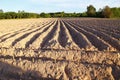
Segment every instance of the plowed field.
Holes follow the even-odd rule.
[[[120,20],[108,19],[83,18],[52,18],[44,19],[40,18],[42,19],[32,19],[10,20],[0,20],[0,75],[0,79],[6,80],[7,79],[20,80],[24,79],[31,80],[52,79],[52,80],[56,79],[61,80],[112,80],[119,80],[120,78]]]

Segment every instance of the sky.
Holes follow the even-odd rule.
[[[92,5],[98,10],[100,8],[102,8],[107,5],[111,7],[120,7],[120,0],[0,0],[0,9],[2,9],[6,12],[9,11],[13,11],[17,12],[19,10],[23,10],[27,12],[33,12],[37,13],[46,12],[59,12],[63,11],[66,12],[85,12],[87,9],[86,10],[87,6]]]

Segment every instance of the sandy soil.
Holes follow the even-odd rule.
[[[0,20],[0,80],[119,80],[120,78],[120,24],[120,20],[99,19],[91,18],[87,19],[83,18],[73,18],[69,19],[67,18],[63,19],[57,18],[51,19],[53,18],[44,19],[40,18],[42,19],[31,19],[9,20]]]

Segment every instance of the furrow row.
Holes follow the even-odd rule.
[[[8,48],[11,47],[18,48],[22,48],[27,49],[25,48],[34,49],[55,50],[76,50],[95,51],[120,51],[120,43],[119,38],[120,40],[120,34],[114,33],[114,32],[106,31],[107,28],[101,27],[101,24],[98,23],[99,21],[93,19],[93,21],[87,20],[73,19],[47,19],[49,20],[41,21],[34,21],[30,23],[29,24],[29,20],[24,27],[15,30],[13,27],[14,32],[6,33],[0,36],[0,47],[4,47]],[[108,24],[105,25],[108,26]],[[111,26],[110,28],[112,28]],[[114,31],[114,27],[113,30]],[[87,22],[88,21],[88,24]]]
[[[113,47],[118,50],[120,50],[120,41],[119,41],[116,39],[106,34],[105,33],[98,30],[89,28],[90,27],[80,26],[82,28],[92,33],[100,38],[111,45]]]
[[[60,32],[59,41],[60,43],[64,48],[69,50],[70,49],[79,49],[79,47],[73,40],[71,35],[70,34],[69,30],[68,30],[63,22],[64,21],[60,21]]]
[[[22,33],[26,32],[24,33],[29,32],[33,30],[39,30],[41,27],[46,25],[50,23],[49,21],[48,23],[47,23],[44,25],[39,25],[39,27],[34,27],[32,24],[31,29],[29,26],[25,26],[27,27],[21,30],[17,31],[16,31],[12,33],[9,33],[0,37],[0,42],[2,42],[8,39],[17,35],[21,33]]]
[[[51,23],[47,25],[41,29],[30,34],[20,40],[17,40],[16,44],[15,42],[13,46],[17,48],[27,48],[31,43],[31,41],[33,41],[41,34],[49,28],[53,23],[51,21]],[[24,36],[24,35],[23,34],[23,36]],[[19,38],[18,37],[18,39],[19,39]]]
[[[40,49],[44,47],[44,45],[51,36],[48,36],[52,33],[50,32],[54,32],[55,26],[57,26],[57,21],[55,21],[54,24],[51,25],[47,31],[45,31],[40,35],[39,35],[35,41],[31,43],[32,44],[28,47],[35,49]]]
[[[75,27],[77,31],[78,29],[78,31],[83,33],[89,40],[91,43],[92,44],[99,50],[102,51],[106,50],[110,51],[114,51],[115,50],[111,45],[107,43],[103,40],[99,38],[99,37],[94,34],[90,32],[85,30],[86,29],[81,28],[80,26],[73,23],[68,23],[70,24],[74,27]]]
[[[74,41],[81,49],[90,50],[94,50],[95,47],[92,45],[85,35],[78,31],[69,24],[68,23],[64,21],[65,24],[67,29],[68,29]]]
[[[24,38],[30,34],[35,32],[38,31],[43,28],[47,25],[48,25],[48,23],[44,26],[42,26],[39,28],[28,31],[23,32],[16,35],[5,40],[0,43],[0,46],[5,47],[10,47],[14,46],[14,44]],[[50,21],[49,25],[51,23]]]

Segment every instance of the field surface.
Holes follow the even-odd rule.
[[[32,80],[66,80],[119,80],[120,78],[120,20],[111,19],[81,18],[46,18],[40,19],[30,19],[8,20],[0,20],[0,80],[12,79],[13,80],[25,80],[23,79]]]

